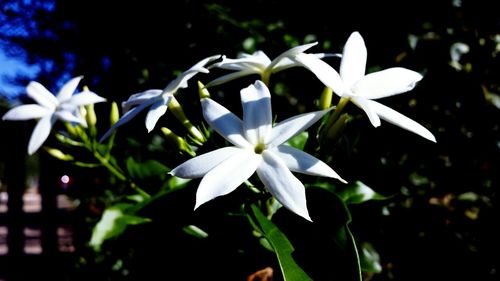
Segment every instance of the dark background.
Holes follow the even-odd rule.
[[[350,181],[360,180],[383,195],[394,195],[388,200],[352,206],[352,230],[357,240],[369,242],[378,251],[383,269],[382,273],[366,277],[375,280],[497,280],[499,241],[497,207],[500,152],[500,71],[499,56],[500,16],[492,1],[310,1],[294,3],[289,1],[86,1],[17,1],[1,0],[0,5],[0,46],[10,56],[40,68],[35,77],[18,74],[10,83],[25,85],[33,79],[54,90],[71,76],[85,75],[84,82],[94,91],[112,101],[122,102],[134,93],[151,88],[163,88],[178,72],[186,69],[202,58],[216,54],[225,54],[232,58],[240,51],[262,50],[272,58],[294,45],[318,40],[315,52],[340,52],[351,31],[360,31],[368,48],[368,72],[400,65],[425,74],[424,78],[412,92],[381,101],[429,128],[438,141],[434,144],[386,123],[375,130],[356,108],[350,108],[356,117],[333,148],[336,171]],[[230,232],[207,244],[186,240],[169,231],[165,225],[175,229],[177,214],[191,213],[190,205],[184,210],[170,210],[164,205],[150,208],[148,215],[156,219],[155,223],[135,230],[108,248],[108,252],[96,257],[85,245],[90,225],[82,226],[76,252],[62,258],[56,254],[32,263],[28,257],[19,263],[28,270],[32,267],[58,280],[144,280],[145,276],[156,276],[152,280],[167,280],[184,272],[187,279],[203,276],[211,280],[242,280],[253,272],[273,263],[272,255],[250,254],[242,257],[235,253],[235,244],[242,243],[251,248],[253,242],[231,238],[232,221],[219,227]],[[20,123],[0,122],[1,136],[0,162],[9,164],[8,159],[24,159],[25,142],[14,141],[14,137],[26,140],[32,127]],[[297,69],[275,76],[277,81],[300,76],[310,83],[292,81],[287,94],[298,99],[298,110],[313,109],[310,91],[320,92],[323,87],[312,76]],[[140,141],[149,141],[151,137],[146,135],[139,117],[117,136],[133,135]],[[457,61],[459,68],[450,66],[450,48],[457,42],[466,43],[471,50]],[[81,178],[75,186],[93,185],[89,190],[75,192],[74,197],[89,198],[99,193],[97,183]],[[116,256],[122,256],[128,273],[111,269]],[[227,84],[226,93],[235,92],[248,83],[244,80]],[[22,92],[16,97],[3,101],[2,114],[18,99],[25,99]],[[0,265],[0,279],[12,269],[3,265],[14,264],[13,258]],[[52,161],[53,168],[46,173],[56,173],[57,168],[72,169]],[[216,222],[197,214],[193,220]],[[7,165],[2,163],[0,176],[6,177]],[[409,37],[419,40],[413,48],[409,43]],[[95,110],[105,113],[108,109],[100,104]],[[238,108],[238,98],[226,97]],[[92,216],[83,211],[75,219]],[[24,130],[22,137],[8,133]],[[193,196],[193,189],[179,196]],[[272,108],[278,113],[291,108]],[[142,156],[157,158],[161,156],[150,153]],[[167,124],[168,117],[160,119],[160,124]],[[170,165],[176,161],[158,159]]]

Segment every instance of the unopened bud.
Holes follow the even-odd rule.
[[[204,84],[199,81],[198,80],[198,84],[200,99],[206,98],[210,98],[210,94],[208,90],[205,86]]]
[[[190,121],[186,116],[180,104],[176,99],[175,97],[172,97],[170,102],[169,105],[169,109],[172,114],[179,120],[188,131],[196,142],[200,143],[204,143],[205,139],[203,135]]]
[[[75,158],[74,157],[68,154],[63,153],[61,150],[54,148],[45,148],[46,151],[52,156],[60,160],[65,161],[71,161]]]
[[[319,107],[322,111],[331,107],[332,98],[333,94],[332,90],[328,87],[325,87],[320,97],[319,103]]]
[[[113,101],[111,104],[110,117],[110,125],[112,126],[116,123],[117,123],[120,117],[119,116],[119,109],[117,103]]]
[[[326,134],[327,139],[332,140],[336,139],[344,129],[346,125],[351,119],[351,117],[346,113],[345,113],[341,115],[340,116],[330,128],[326,132],[327,136]]]
[[[165,136],[167,142],[172,146],[176,148],[180,151],[185,152],[194,157],[196,155],[195,154],[191,147],[184,139],[173,132],[169,129],[165,127],[162,127],[161,130]]]
[[[85,118],[86,118],[87,125],[94,128],[97,122],[97,118],[96,114],[94,110],[94,104],[89,104],[85,106],[86,112]]]

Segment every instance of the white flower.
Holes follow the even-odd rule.
[[[397,67],[376,72],[365,75],[367,52],[363,39],[358,32],[353,32],[347,41],[345,45],[340,66],[340,74],[328,64],[321,60],[308,54],[299,54],[294,58],[305,67],[312,71],[326,86],[330,88],[340,97],[351,101],[365,112],[374,127],[378,127],[381,123],[380,119],[383,119],[400,127],[417,134],[431,141],[436,142],[435,138],[431,132],[421,125],[409,118],[397,112],[390,108],[379,103],[373,100],[406,92],[412,90],[417,82],[422,79],[422,75],[414,71],[405,68]]]
[[[263,51],[257,51],[252,54],[241,53],[237,59],[229,59],[224,56],[221,62],[213,64],[210,68],[216,67],[228,70],[237,71],[218,78],[208,83],[205,87],[209,87],[225,83],[232,80],[248,75],[257,74],[261,76],[262,81],[264,81],[267,85],[271,74],[281,71],[285,69],[302,65],[293,60],[293,57],[304,52],[318,43],[316,42],[297,46],[281,54],[272,61],[270,59]],[[337,56],[334,54],[327,54],[319,53],[317,54],[310,54],[320,58],[331,56]]]
[[[60,119],[67,122],[74,122],[86,126],[85,120],[78,112],[78,107],[84,105],[92,104],[105,101],[105,99],[88,90],[73,95],[79,83],[83,76],[79,76],[71,79],[60,89],[59,93],[55,96],[42,85],[34,81],[30,82],[26,88],[28,96],[35,100],[39,104],[32,104],[20,105],[11,109],[3,116],[2,120],[18,120],[39,119],[31,136],[28,147],[28,152],[30,155],[37,151],[49,136],[52,127],[56,120]]]
[[[259,177],[271,194],[285,207],[306,219],[310,220],[306,204],[305,189],[303,185],[290,171],[298,172],[310,175],[330,177],[345,182],[334,170],[320,160],[302,151],[283,144],[309,127],[323,116],[328,110],[307,113],[290,118],[272,126],[272,117],[270,95],[269,90],[263,82],[258,81],[241,91],[241,98],[243,109],[243,121],[224,107],[211,99],[207,98],[201,99],[204,117],[210,126],[234,146],[224,147],[189,160],[172,170],[170,174],[183,178],[196,178],[203,177],[197,191],[195,209],[206,202],[234,190],[256,172]]]
[[[119,121],[112,126],[103,136],[100,140],[101,142],[110,136],[115,129],[128,122],[134,117],[147,107],[150,107],[146,117],[145,123],[148,133],[152,131],[160,117],[166,113],[168,106],[172,99],[174,94],[181,88],[187,88],[188,86],[187,81],[199,72],[206,73],[210,72],[205,67],[205,65],[221,57],[220,54],[203,59],[168,84],[166,88],[162,90],[158,89],[153,89],[138,93],[130,96],[128,100],[122,103],[122,107],[126,113],[121,117]]]

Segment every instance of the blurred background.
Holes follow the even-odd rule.
[[[262,50],[271,58],[296,45],[316,41],[314,52],[340,53],[346,40],[353,31],[361,32],[368,49],[368,72],[395,66],[405,67],[423,73],[425,77],[412,92],[385,99],[384,103],[429,128],[437,138],[436,145],[389,124],[374,129],[361,114],[350,123],[332,150],[336,171],[350,181],[359,180],[390,199],[351,206],[351,230],[358,241],[371,246],[379,256],[380,271],[365,275],[366,280],[498,280],[499,241],[497,199],[500,172],[500,14],[493,0],[394,1],[310,1],[297,3],[289,1],[194,1],[116,1],[0,0],[0,112],[2,116],[10,107],[29,101],[24,90],[29,81],[36,80],[55,92],[70,77],[84,75],[84,84],[109,101],[124,102],[131,94],[153,88],[162,88],[179,73],[205,57],[221,53],[234,58],[238,52]],[[168,232],[165,227],[180,222],[179,214],[192,212],[190,204],[176,209],[164,202],[145,212],[155,222],[127,232],[98,254],[87,246],[92,227],[102,213],[104,200],[122,192],[98,170],[83,170],[53,159],[43,151],[28,157],[26,151],[27,143],[35,122],[2,122],[0,129],[0,280],[149,280],[168,280],[182,271],[188,276],[196,276],[192,271],[203,271],[206,279],[241,280],[272,263],[273,256],[238,255],[239,239],[219,236],[210,244],[200,244]],[[311,92],[320,93],[323,86],[310,75],[294,69],[278,75],[284,80],[302,75],[300,83],[295,79],[285,87],[277,82],[274,90],[297,111],[312,110]],[[141,120],[127,124],[127,130],[119,131],[117,137],[127,137],[128,154],[173,165],[182,161],[162,158],[168,152],[157,150],[155,134],[146,134]],[[252,79],[228,84],[227,92],[237,92]],[[109,105],[98,104],[96,112],[107,117]],[[238,96],[226,98],[238,108]],[[153,190],[159,183],[149,178],[147,182]],[[191,190],[179,195],[180,199],[192,196]],[[336,267],[323,260],[324,267]],[[184,243],[173,243],[177,237]],[[195,120],[200,113],[191,113]]]

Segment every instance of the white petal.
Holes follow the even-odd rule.
[[[290,49],[289,50],[284,52],[274,59],[268,67],[269,68],[273,68],[277,67],[281,65],[280,67],[284,67],[282,60],[286,59],[285,58],[289,59],[294,57],[299,54],[304,52],[314,46],[318,44],[318,42],[312,42],[314,43],[310,43],[302,45],[297,46]],[[286,61],[284,64],[287,65]]]
[[[271,149],[273,153],[274,153],[281,158],[289,169],[294,172],[297,172],[309,175],[320,176],[328,177],[337,179],[345,183],[347,182],[339,176],[332,168],[320,160],[311,155],[307,153],[287,145],[281,145],[276,148]]]
[[[250,147],[251,145],[245,138],[243,132],[243,127],[242,122],[239,118],[224,107],[211,99],[207,98],[203,98],[201,102],[204,117],[208,124],[216,131],[227,140],[233,144],[239,147]]]
[[[262,143],[266,143],[271,131],[272,125],[271,96],[267,86],[261,81],[257,80],[255,83],[241,90],[241,100],[243,108],[243,131],[248,141],[253,144]]]
[[[284,206],[298,215],[310,221],[311,219],[308,213],[304,186],[290,171],[282,160],[269,150],[265,150],[262,155],[263,159],[257,169],[258,176],[272,195]]]
[[[345,91],[344,83],[340,77],[339,73],[333,68],[331,66],[314,55],[310,54],[300,54],[295,57],[295,60],[301,64],[304,67],[308,69],[326,86],[333,90],[338,96],[342,96]]]
[[[343,54],[340,66],[340,75],[345,84],[347,88],[350,88],[365,75],[366,68],[367,52],[365,44],[363,39],[358,32],[353,32],[348,39],[344,47]]]
[[[69,111],[63,110],[58,110],[60,111],[56,111],[54,114],[57,118],[67,122],[73,122],[78,123],[84,126],[85,128],[87,125],[86,120],[82,118],[75,115]]]
[[[233,147],[224,147],[198,156],[187,161],[173,169],[170,173],[175,176],[182,178],[192,179],[202,177],[211,170],[225,160],[237,153],[241,151],[241,148]]]
[[[218,68],[237,71],[248,70],[252,69],[258,72],[263,71],[271,62],[269,58],[261,51],[256,51],[253,55],[245,54],[241,57],[236,59],[231,59],[224,56],[222,61],[218,63],[213,64],[210,68]]]
[[[45,107],[41,106],[37,104],[29,104],[25,105],[21,105],[13,108],[8,111],[2,118],[2,120],[25,120],[39,118],[49,115],[53,113],[53,111]]]
[[[242,77],[254,74],[260,74],[260,70],[250,69],[240,71],[224,75],[218,78],[213,80],[206,84],[206,87],[211,87],[225,83],[239,78]]]
[[[434,135],[427,129],[418,123],[413,120],[409,118],[386,106],[374,101],[369,101],[370,105],[377,113],[382,119],[409,131],[421,136],[433,142],[436,142]]]
[[[352,102],[365,112],[371,123],[374,127],[377,127],[381,125],[380,117],[379,117],[377,113],[371,106],[370,100],[360,97],[352,97],[351,100]]]
[[[152,100],[148,100],[140,105],[128,111],[119,119],[117,123],[116,123],[103,135],[99,141],[100,142],[101,142],[108,138],[113,132],[115,130],[119,127],[128,122],[148,106],[158,100],[159,99],[150,99]]]
[[[167,111],[168,105],[173,96],[169,95],[166,95],[166,96],[153,104],[147,114],[145,122],[148,132],[151,132],[154,128],[160,117],[164,115]]]
[[[77,94],[71,97],[67,102],[68,103],[77,106],[92,104],[101,102],[105,102],[107,100],[104,98],[99,96],[93,92],[89,91],[84,91],[82,92]]]
[[[130,110],[130,108],[131,108],[137,105],[144,103],[144,102],[152,99],[157,97],[161,95],[163,91],[158,89],[149,89],[151,90],[146,90],[146,91],[131,95],[128,100],[122,103],[122,107],[125,113],[126,112]]]
[[[74,78],[65,83],[56,96],[59,102],[63,102],[71,98],[81,80],[82,80],[83,76],[79,76]]]
[[[200,61],[191,67],[191,68],[184,72],[175,79],[169,83],[162,93],[174,93],[180,88],[185,88],[188,86],[187,81],[195,75],[200,72],[207,73],[210,71],[204,67],[205,65],[215,60],[220,58],[220,55],[216,55],[214,56],[208,57]]]
[[[39,148],[45,141],[48,137],[51,131],[52,126],[54,123],[56,119],[53,115],[49,115],[44,117],[40,119],[35,127],[30,139],[28,146],[28,154],[31,155],[39,149]]]
[[[328,110],[317,111],[303,114],[292,117],[285,120],[277,124],[272,130],[268,145],[271,147],[274,147],[280,145],[308,128],[321,118],[325,114],[332,109],[326,109]]]
[[[32,98],[39,104],[50,109],[55,110],[55,109],[59,103],[59,102],[56,97],[41,84],[35,81],[31,81],[26,88],[28,96]]]
[[[250,150],[240,149],[240,151],[234,154],[222,162],[206,174],[201,181],[197,190],[195,210],[201,205],[215,198],[229,193],[238,187],[254,173],[262,158]]]
[[[376,99],[390,96],[406,92],[411,90],[415,87],[416,83],[422,79],[422,75],[414,71],[404,68],[396,67],[368,74],[352,86],[352,92],[357,95],[370,99]]]

